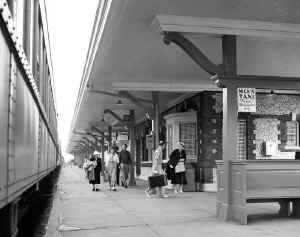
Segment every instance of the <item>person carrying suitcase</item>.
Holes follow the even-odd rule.
[[[152,175],[155,176],[159,176],[164,175],[164,170],[163,172],[162,165],[163,151],[165,148],[165,142],[163,141],[159,141],[159,145],[157,149],[156,149],[153,157],[152,168]],[[169,197],[164,193],[164,189],[161,187],[165,185],[161,185],[154,187],[149,183],[149,187],[145,190],[145,193],[147,197],[151,198],[151,195],[154,188],[156,189],[158,197],[164,198]],[[149,177],[149,181],[150,183],[151,181],[151,177]]]

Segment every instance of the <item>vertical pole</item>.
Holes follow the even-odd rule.
[[[104,159],[104,149],[105,143],[104,136],[103,134],[101,141],[101,149],[102,159]]]
[[[224,75],[236,75],[237,73],[237,66],[236,47],[236,36],[234,35],[224,35],[222,39],[222,45],[223,59],[224,71]]]
[[[130,110],[130,123],[129,132],[130,150],[131,154],[132,164],[130,168],[130,177],[129,184],[130,186],[134,186],[136,185],[135,176],[135,168],[136,162],[135,145],[135,139],[134,128],[135,116],[135,112],[134,110]]]
[[[108,147],[109,151],[112,147],[112,128],[109,124],[108,129],[108,137],[109,149]]]
[[[104,175],[105,163],[104,156],[105,152],[104,154],[105,150],[104,152],[105,142],[105,137],[103,132],[101,142],[101,150],[102,158],[101,162],[102,166],[102,175]]]
[[[231,161],[237,159],[237,120],[238,116],[237,101],[237,87],[233,85],[223,89],[223,140],[222,138],[223,146],[223,151],[224,171],[223,175],[224,183],[224,187],[223,191],[218,192],[218,199],[220,202],[217,207],[218,218],[223,221],[230,220],[233,211],[231,203],[232,190],[231,173]],[[222,49],[223,55],[224,75],[229,76],[235,76],[237,73],[236,41],[236,36],[232,35],[224,35],[222,39]]]
[[[154,150],[159,143],[159,92],[152,92],[152,96],[154,111],[154,140],[153,138],[154,146]]]
[[[237,120],[238,116],[237,103],[237,89],[235,86],[231,86],[223,89],[223,150],[224,172],[224,188],[223,199],[218,211],[219,215],[219,219],[224,221],[229,220],[232,215],[231,199],[232,191],[231,174],[230,161],[237,159]]]

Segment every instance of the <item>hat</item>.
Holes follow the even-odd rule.
[[[164,145],[166,143],[162,140],[160,140],[159,143],[159,145]]]
[[[184,143],[183,142],[179,142],[178,144],[183,147],[184,147]]]

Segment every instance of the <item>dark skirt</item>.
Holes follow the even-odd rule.
[[[175,168],[170,168],[168,165],[166,168],[167,179],[172,181],[170,182],[173,184],[177,184],[186,185],[187,183],[185,172],[175,173]]]
[[[101,180],[100,182],[101,177],[100,179],[101,173],[100,175],[101,169],[102,168],[94,168],[94,178],[95,176],[94,184],[100,184]]]
[[[173,184],[175,184],[186,185],[187,183],[185,172],[181,172],[179,173],[175,173],[175,177],[174,178],[171,182]]]

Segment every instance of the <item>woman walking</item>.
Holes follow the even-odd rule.
[[[98,156],[96,159],[96,165],[94,169],[95,183],[94,181],[95,187],[95,191],[100,191],[99,187],[98,189],[97,186],[98,185],[101,183],[101,179],[100,176],[101,178],[102,164],[101,160]]]
[[[116,154],[116,150],[112,148],[110,153],[108,154],[106,162],[106,169],[108,176],[109,186],[110,190],[116,191],[116,183],[117,167],[119,162],[119,158],[117,152]]]
[[[155,151],[153,156],[152,169],[152,176],[157,176],[164,175],[164,170],[163,172],[162,166],[163,150],[164,150],[166,146],[164,141],[159,141],[159,145],[158,147]],[[155,188],[157,193],[158,197],[162,198],[166,198],[168,197],[165,193],[165,191],[163,187],[161,186]],[[152,192],[153,190],[154,192],[153,188],[150,188],[150,184],[149,182],[149,186],[145,191],[145,193],[147,197],[151,198]]]
[[[185,168],[186,154],[184,149],[184,145],[183,141],[178,143],[178,148],[172,151],[171,155],[170,153],[170,158],[167,165],[168,165],[168,178],[171,179],[171,182],[174,186],[174,193],[177,194],[178,192],[181,193],[183,192],[183,185],[187,184],[185,173],[186,169]]]
[[[90,184],[92,184],[92,191],[96,191],[95,184],[95,172],[94,168],[95,168],[97,164],[96,165],[96,160],[94,156],[91,156],[90,160],[88,161],[86,165],[87,169],[87,177],[89,181]]]

